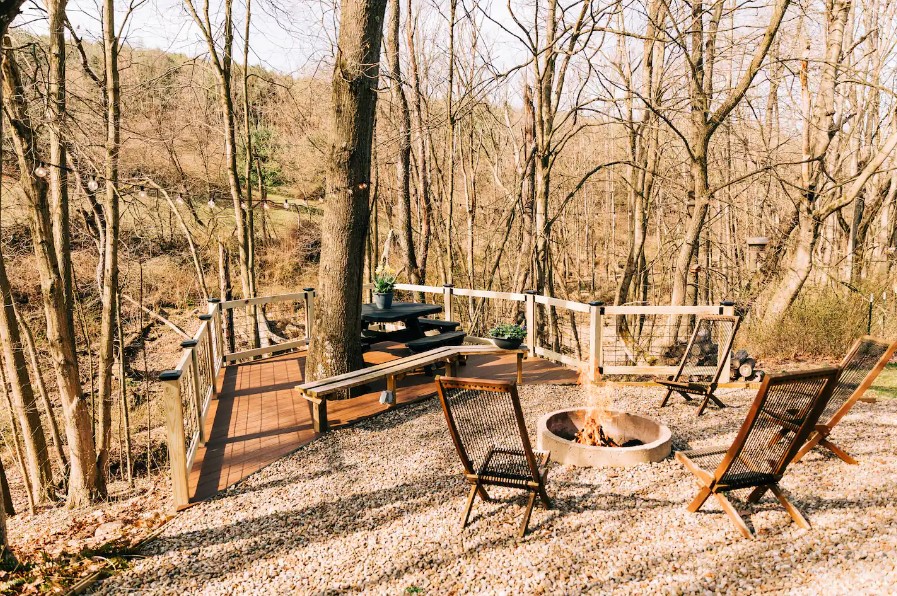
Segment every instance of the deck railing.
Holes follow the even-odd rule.
[[[517,293],[438,286],[396,284],[397,299],[418,300],[442,304],[444,319],[458,321],[471,337],[485,336],[491,327],[502,322],[524,323],[527,331],[526,344],[534,355],[582,371],[593,381],[604,375],[658,375],[674,373],[696,316],[707,314],[734,314],[734,305],[673,307],[644,305],[607,306],[600,302],[584,303],[540,295],[534,292]],[[175,368],[159,374],[164,386],[164,405],[175,507],[181,508],[189,504],[189,475],[198,446],[204,443],[205,416],[222,366],[240,360],[258,358],[305,347],[310,341],[314,317],[315,290],[307,287],[302,292],[242,300],[209,300],[208,312],[200,316],[201,324],[192,339],[182,342],[183,352]],[[728,366],[721,380],[728,381]],[[363,288],[369,292],[373,287],[367,283]]]
[[[515,293],[457,288],[451,285],[431,286],[396,284],[396,299],[419,300],[442,304],[444,319],[456,321],[472,336],[485,336],[491,327],[502,322],[526,323],[528,345],[534,355],[583,371],[594,381],[602,375],[664,375],[674,373],[693,327],[695,317],[708,314],[734,314],[734,304],[727,302],[716,305],[680,306],[626,305],[613,307],[597,301],[585,303],[541,295],[535,292]],[[729,381],[727,366],[722,381]],[[363,286],[367,292],[372,291],[372,284]]]
[[[192,339],[181,342],[182,354],[174,368],[161,373],[159,378],[164,387],[163,400],[167,432],[169,459],[173,488],[173,495],[176,508],[181,508],[189,502],[188,476],[198,447],[206,441],[205,430],[205,417],[211,400],[216,391],[216,380],[223,363],[223,348],[220,330],[220,304],[216,301],[209,304],[209,313],[200,316],[201,324]]]

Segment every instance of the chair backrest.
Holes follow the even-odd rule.
[[[838,368],[831,367],[793,373],[770,374],[766,376],[743,424],[735,440],[726,453],[716,471],[715,477],[718,484],[751,486],[751,478],[758,475],[780,477],[814,427],[831,395],[839,372]],[[781,432],[783,428],[793,431],[783,438]]]
[[[884,340],[870,336],[864,336],[857,339],[841,363],[841,373],[828,404],[821,417],[822,422],[831,426],[836,424],[871,385],[890,360],[897,349],[897,341],[890,343]]]
[[[490,452],[496,449],[505,450],[525,455],[528,470],[520,470],[531,473],[534,479],[538,477],[538,469],[525,424],[515,384],[511,382],[445,377],[437,377],[435,383],[452,439],[467,474],[477,474]]]
[[[717,383],[728,361],[728,356],[731,351],[740,322],[740,317],[725,315],[709,315],[699,317],[673,380],[686,380],[690,377],[709,377],[711,383]]]

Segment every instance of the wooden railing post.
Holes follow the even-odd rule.
[[[589,376],[591,381],[595,382],[599,380],[601,374],[602,362],[602,344],[603,322],[603,307],[604,303],[600,301],[589,302],[590,312]]]
[[[212,360],[218,364],[222,364],[224,360],[224,351],[222,315],[220,305],[220,299],[214,298],[208,299],[208,311],[212,316],[211,330],[214,334],[213,341],[215,348],[215,353]],[[213,370],[217,370],[217,365]]]
[[[182,372],[178,370],[169,370],[161,373],[158,378],[164,385],[163,404],[168,440],[169,457],[172,483],[172,492],[175,509],[180,510],[189,504],[189,491],[186,448],[180,390],[180,379]]]
[[[454,319],[453,315],[452,302],[454,284],[444,284],[443,287],[444,313],[444,320],[451,321],[455,320]]]
[[[719,381],[722,383],[727,383],[731,381],[731,363],[732,351],[731,348],[727,354],[719,353],[718,358],[724,358],[726,362],[723,368]],[[721,307],[721,314],[728,316],[735,316],[735,303],[732,301],[723,301],[720,303]],[[723,342],[720,342],[718,349],[721,353],[724,348]],[[734,350],[734,345],[732,347]]]
[[[214,316],[210,314],[205,315],[200,315],[199,319],[208,323],[206,335],[207,339],[207,357],[212,386],[212,397],[214,398],[218,392],[218,382],[215,364],[214,347],[215,339],[214,341],[213,330]]]
[[[186,340],[181,343],[181,347],[189,351],[190,355],[190,365],[192,368],[192,373],[194,389],[194,397],[196,413],[195,418],[199,434],[199,439],[200,443],[206,443],[204,424],[204,417],[202,411],[202,392],[200,383],[197,352],[196,348],[198,341],[194,339],[190,340]]]
[[[310,345],[314,322],[314,312],[315,288],[304,288],[305,295],[306,339]]]
[[[527,334],[526,341],[530,356],[536,356],[536,302],[535,300],[537,292],[533,290],[528,290],[524,293],[526,294],[525,306],[526,330]]]

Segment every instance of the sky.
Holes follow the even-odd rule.
[[[333,31],[333,10],[330,2],[319,0],[253,0],[250,32],[250,62],[286,74],[297,76],[313,75],[331,51],[331,36],[329,32]],[[128,21],[126,43],[134,47],[153,48],[195,57],[207,54],[199,32],[181,0],[145,0],[135,8]],[[101,33],[100,22],[101,4],[93,0],[69,0],[68,15],[79,36],[85,39],[98,39]],[[22,14],[13,24],[38,34],[47,34],[46,14],[42,5],[31,0],[24,6]],[[235,16],[237,35],[235,56],[241,56],[245,5],[244,0],[235,0]],[[127,9],[125,2],[117,0],[117,23],[119,27]]]

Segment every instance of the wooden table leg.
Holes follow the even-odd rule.
[[[523,385],[523,352],[517,354],[517,385]]]

